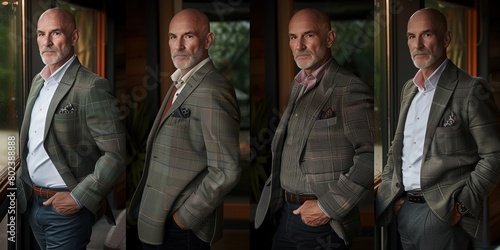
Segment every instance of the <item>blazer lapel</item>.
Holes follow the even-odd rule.
[[[296,83],[295,79],[291,85],[288,103],[281,117],[277,128],[275,134],[271,143],[272,163],[271,176],[278,176],[281,168],[281,155],[282,150],[286,137],[289,119],[294,107],[300,92],[301,92],[302,86]],[[272,184],[275,185],[280,182],[276,182]]]
[[[212,61],[210,60],[190,77],[183,89],[175,101],[172,105],[172,109],[171,110],[173,111],[180,107],[181,105],[191,94],[198,86],[206,76],[211,71],[215,70],[215,67]],[[170,115],[171,111],[170,113],[167,115]]]
[[[458,83],[457,74],[458,76],[457,67],[450,61],[448,61],[448,65],[446,67],[443,71],[436,87],[436,90],[433,99],[431,108],[425,138],[423,154],[425,158],[433,138],[436,130],[440,125],[439,123],[444,113],[448,103],[449,102]]]
[[[332,57],[333,61],[325,73],[321,81],[317,83],[318,85],[314,90],[313,94],[314,94],[310,104],[308,106],[312,108],[310,110],[309,108],[305,117],[303,133],[301,137],[303,140],[301,141],[300,150],[299,152],[302,152],[306,142],[306,138],[308,138],[314,124],[320,112],[332,94],[334,89],[338,83],[336,81],[336,76],[340,66]]]
[[[290,116],[294,108],[296,102],[301,91],[301,86],[297,84],[294,79],[291,86],[289,98],[287,106],[284,111],[277,128],[276,133],[271,146],[272,152],[279,152],[279,155],[281,158],[281,149],[283,145],[287,129]],[[278,156],[276,153],[275,156]]]
[[[163,122],[168,117],[177,109],[181,106],[184,102],[198,86],[206,75],[211,71],[215,69],[214,63],[210,60],[203,66],[194,73],[185,84],[185,85],[179,95],[178,95],[162,121]],[[160,109],[163,111],[166,104]],[[170,92],[167,96],[169,96]]]
[[[44,138],[46,138],[51,126],[53,119],[54,115],[59,104],[69,91],[73,85],[75,81],[77,73],[81,65],[77,57],[72,63],[68,68],[61,80],[52,98],[51,102],[47,111],[46,122],[44,134]]]

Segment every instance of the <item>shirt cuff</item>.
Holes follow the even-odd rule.
[[[81,203],[79,201],[73,194],[73,193],[70,192],[71,197],[73,198],[79,207],[80,208],[82,208],[83,207]]]
[[[329,218],[331,219],[331,217],[325,210],[320,203],[318,199],[317,205],[318,203],[318,206],[323,213]]]

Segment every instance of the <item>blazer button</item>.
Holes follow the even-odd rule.
[[[401,187],[400,183],[397,183],[395,184],[397,188],[400,188]]]

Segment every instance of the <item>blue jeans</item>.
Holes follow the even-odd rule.
[[[175,222],[171,216],[165,223],[166,225],[164,239],[164,243],[160,245],[154,245],[143,243],[143,249],[146,250],[206,250],[210,249],[209,243],[205,242],[200,239],[190,230],[185,230],[180,228]]]
[[[33,195],[33,199],[29,211],[29,223],[34,234],[36,240],[41,249],[54,250],[75,250],[86,249],[86,246],[90,241],[92,231],[92,227],[95,223],[95,215],[86,208],[82,208],[78,213],[70,215],[62,215],[55,211],[54,206],[45,206],[41,203],[49,199]]]
[[[291,249],[298,250],[321,249],[327,249],[344,250],[348,249],[344,242],[334,231],[329,224],[313,227],[314,226],[309,226],[303,223],[300,215],[295,215],[291,212],[300,207],[300,203],[285,202],[276,232],[273,238],[273,244],[272,249],[277,250]]]

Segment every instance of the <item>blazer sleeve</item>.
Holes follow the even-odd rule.
[[[102,200],[111,190],[125,170],[125,158],[126,148],[125,144],[126,136],[125,127],[120,117],[121,114],[118,102],[111,93],[110,86],[106,79],[100,78],[93,85],[85,99],[86,110],[85,112],[86,124],[97,146],[101,152],[101,156],[95,164],[94,171],[83,179],[79,183],[72,191],[72,193],[82,205],[95,212],[99,207]]]
[[[207,154],[207,168],[208,172],[194,193],[190,195],[180,208],[176,212],[180,223],[189,228],[199,224],[221,204],[226,194],[231,191],[238,181],[240,177],[241,171],[239,164],[240,153],[239,142],[239,129],[240,113],[232,87],[228,84],[220,84],[214,83],[208,90],[206,102],[203,106],[200,106],[201,112],[200,123]]]
[[[465,204],[469,210],[469,213],[478,218],[481,213],[481,206],[482,202],[493,190],[500,181],[500,113],[495,103],[491,89],[483,79],[476,79],[472,87],[469,91],[467,112],[469,120],[469,129],[476,143],[478,152],[480,159],[466,181],[466,184],[459,194],[457,199]]]

